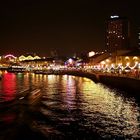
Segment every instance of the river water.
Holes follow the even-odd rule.
[[[41,89],[42,96],[40,102],[36,105],[21,105],[17,103],[11,105],[6,107],[1,106],[0,119],[0,140],[24,140],[42,140],[49,139],[53,140],[62,139],[80,140],[105,139],[135,139],[140,138],[140,111],[139,102],[132,97],[127,97],[126,93],[119,91],[114,90],[116,89],[111,89],[100,83],[95,83],[90,79],[72,76],[64,75],[51,75],[31,74],[29,73],[25,74],[3,73],[3,76],[0,82],[0,99],[1,103],[4,99],[6,101],[13,100],[23,90],[27,88],[36,87]]]

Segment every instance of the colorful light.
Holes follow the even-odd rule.
[[[11,57],[15,59],[17,58],[13,55],[11,54],[9,54],[4,57],[7,58]]]

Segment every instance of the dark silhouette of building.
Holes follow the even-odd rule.
[[[108,51],[111,52],[115,51],[116,50],[126,50],[130,49],[129,46],[129,23],[127,18],[120,17],[116,15],[114,16],[112,16],[107,20],[106,29],[107,27],[106,32],[106,46]]]
[[[139,26],[138,33],[138,47],[140,50],[140,28]]]

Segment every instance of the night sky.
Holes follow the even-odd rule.
[[[91,51],[101,50],[105,48],[105,21],[112,15],[116,14],[122,16],[128,17],[130,21],[131,43],[132,47],[136,45],[137,30],[140,25],[140,12],[139,8],[140,6],[137,1],[128,2],[124,0],[110,1],[81,0],[63,0],[65,1],[57,0],[32,1],[20,0],[15,1],[13,0],[9,0],[0,3],[0,55],[5,54],[11,53],[17,55],[24,54],[28,52],[36,53],[41,56],[49,56],[51,51],[57,50],[58,55],[67,55],[69,56],[75,53],[79,54]]]

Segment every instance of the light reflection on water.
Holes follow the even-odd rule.
[[[89,139],[96,135],[96,136],[100,136],[103,138],[113,138],[117,137],[132,138],[140,138],[139,121],[139,108],[134,98],[128,98],[117,92],[108,88],[100,83],[96,84],[91,80],[84,78],[77,77],[64,75],[65,76],[51,75],[43,75],[39,74],[37,75],[33,74],[17,75],[19,74],[13,76],[14,78],[11,86],[4,86],[10,84],[5,84],[5,79],[2,80],[0,84],[0,93],[5,94],[9,93],[10,89],[10,94],[15,94],[15,90],[18,90],[32,86],[37,86],[42,87],[42,94],[43,94],[39,113],[40,112],[44,117],[42,118],[39,117],[33,118],[34,124],[34,128],[39,131],[43,133],[47,137],[58,137],[84,139]]]
[[[131,100],[125,99],[121,96],[117,96],[119,95],[114,92],[116,91],[112,91],[109,89],[100,84],[94,84],[92,81],[88,80],[84,82],[82,82],[79,84],[84,95],[83,102],[88,102],[88,105],[85,105],[82,109],[85,115],[90,116],[91,121],[89,121],[89,126],[91,125],[93,126],[97,124],[99,124],[99,126],[95,128],[101,133],[99,134],[109,133],[115,135],[123,135],[123,136],[127,135],[134,136],[135,134],[135,137],[139,136],[139,124],[138,120],[139,114],[139,109],[137,105],[135,103],[133,99]],[[93,91],[90,90],[93,89]]]
[[[11,100],[15,98],[16,88],[16,78],[15,74],[9,73],[5,73],[3,76],[2,82],[0,87],[0,91],[1,95],[0,96],[1,100],[6,100],[7,101]]]

